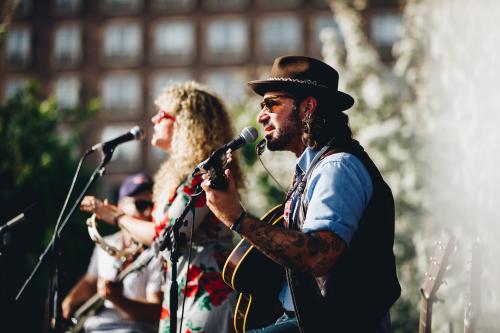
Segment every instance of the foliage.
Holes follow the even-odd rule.
[[[372,157],[393,191],[396,203],[396,227],[395,250],[397,258],[398,275],[403,289],[402,296],[391,311],[394,332],[416,331],[418,323],[419,276],[415,258],[416,252],[414,237],[421,221],[421,183],[417,153],[419,145],[412,120],[414,116],[414,82],[411,82],[411,74],[417,64],[418,58],[409,58],[416,43],[407,33],[398,45],[400,54],[394,54],[397,60],[395,68],[390,68],[382,62],[379,53],[370,43],[363,30],[362,11],[366,6],[366,1],[330,1],[331,8],[343,39],[339,39],[335,30],[323,31],[321,37],[323,44],[324,60],[340,71],[340,88],[352,94],[356,100],[355,106],[348,112],[351,126],[355,135]]]
[[[76,167],[75,152],[72,147],[78,142],[85,128],[82,124],[94,113],[97,105],[94,101],[88,107],[81,107],[71,110],[60,110],[52,99],[41,99],[39,86],[32,81],[25,90],[19,91],[0,107],[0,156],[0,178],[2,182],[0,189],[0,201],[3,223],[21,212],[32,203],[36,203],[34,214],[28,215],[28,220],[12,230],[10,246],[6,247],[2,263],[3,287],[10,286],[2,300],[12,312],[6,325],[12,324],[14,329],[23,331],[18,323],[26,324],[25,331],[38,331],[41,326],[43,302],[47,280],[46,274],[37,274],[20,301],[12,304],[12,298],[35,265],[38,257],[51,234],[65,195]],[[73,221],[63,234],[64,259],[63,264],[70,274],[75,274],[77,261],[72,259],[83,254],[87,255],[91,246],[73,247],[80,239],[86,236],[83,230],[83,224]],[[32,321],[24,321],[20,317],[28,313],[35,314]],[[46,261],[42,267],[45,271],[49,267],[50,261]],[[62,138],[61,132],[68,132],[66,138]],[[69,132],[78,126],[82,126],[75,132]],[[11,267],[7,272],[3,267]],[[69,230],[81,230],[73,233]]]

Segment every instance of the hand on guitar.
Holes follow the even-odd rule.
[[[123,293],[123,286],[121,283],[107,280],[99,280],[98,285],[98,292],[100,296],[104,299],[111,301],[113,303],[118,303],[124,298]]]
[[[226,168],[224,171],[227,179],[227,188],[223,190],[214,189],[211,185],[210,176],[206,174],[202,175],[204,180],[201,185],[201,186],[206,193],[206,197],[207,205],[217,218],[223,222],[226,226],[231,227],[238,218],[242,214],[243,210],[240,203],[240,199],[233,176],[230,170]],[[227,164],[231,163],[231,151],[228,151],[227,156]]]
[[[62,315],[65,320],[69,320],[71,317],[77,306],[78,305],[74,302],[73,301],[72,297],[67,297],[63,300],[62,305]]]

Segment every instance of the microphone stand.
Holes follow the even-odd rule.
[[[170,309],[170,333],[176,333],[177,329],[178,292],[178,286],[177,279],[178,273],[177,266],[178,260],[181,254],[180,247],[180,236],[179,229],[186,223],[185,218],[189,211],[193,209],[195,200],[203,191],[200,185],[198,185],[195,190],[195,194],[191,195],[184,209],[180,215],[174,222],[173,226],[169,229],[164,231],[159,242],[159,252],[164,251],[167,247],[170,252],[170,258],[169,256],[171,275],[171,285],[169,291],[170,301],[169,305]],[[218,189],[225,189],[227,186],[227,180],[223,172],[224,168],[221,158],[224,156],[219,152],[219,156],[214,159],[214,163],[208,167],[206,172],[211,180],[211,187]],[[192,174],[193,176],[197,174],[198,170],[195,169]],[[186,281],[186,289],[187,285],[188,281]],[[186,268],[189,272],[189,267]]]
[[[55,230],[51,240],[40,256],[36,265],[33,270],[20,289],[15,298],[16,302],[18,300],[47,256],[50,254],[52,270],[52,275],[49,282],[48,301],[48,322],[45,331],[53,333],[57,333],[62,331],[61,309],[60,302],[60,259],[62,256],[59,243],[62,231],[68,223],[70,219],[89,189],[95,182],[100,177],[105,173],[105,167],[111,160],[115,147],[104,150],[101,161],[92,174],[89,180],[81,192],[64,220],[60,225],[56,224]],[[86,156],[93,151],[89,150],[85,154]]]
[[[177,329],[178,292],[178,287],[177,278],[178,274],[177,267],[178,260],[181,254],[180,245],[180,236],[179,229],[184,225],[186,216],[194,206],[195,198],[201,194],[201,192],[199,184],[196,188],[195,193],[190,198],[181,214],[175,221],[172,227],[164,232],[159,242],[159,251],[162,251],[168,248],[170,252],[169,262],[170,260],[171,284],[169,291],[170,301],[169,305],[170,309],[170,333],[176,333]],[[186,288],[187,286],[187,280],[186,282]]]

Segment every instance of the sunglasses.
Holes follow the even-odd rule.
[[[262,109],[266,109],[270,111],[270,112],[274,112],[274,107],[277,106],[281,105],[281,102],[278,101],[279,98],[289,98],[294,99],[294,97],[289,95],[284,94],[280,95],[270,96],[263,99],[260,103],[261,110]]]
[[[159,124],[163,119],[169,119],[173,121],[177,120],[175,119],[177,118],[173,115],[164,110],[160,110],[157,115],[155,120],[155,124]]]
[[[143,212],[148,209],[150,209],[153,207],[153,203],[151,200],[147,200],[137,199],[139,200],[134,200],[134,204],[138,212]]]

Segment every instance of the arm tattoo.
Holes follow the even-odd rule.
[[[291,230],[263,223],[259,220],[254,218],[248,217],[241,231],[242,235],[259,250],[271,259],[283,266],[304,271],[309,272],[316,276],[325,275],[334,264],[343,252],[346,246],[344,242],[336,235],[332,232],[328,231],[322,231],[306,234],[295,230]]]

